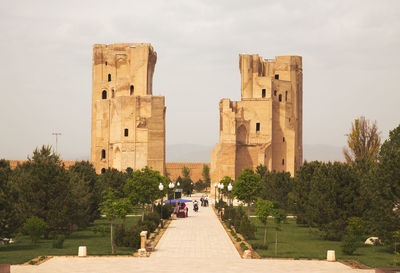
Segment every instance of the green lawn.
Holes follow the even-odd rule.
[[[52,240],[40,240],[37,245],[32,245],[29,237],[25,236],[17,237],[14,244],[0,246],[0,263],[20,264],[38,256],[73,255],[77,255],[79,246],[87,246],[88,255],[111,255],[110,236],[110,226],[109,221],[103,218],[95,221],[90,227],[84,230],[79,230],[69,235],[64,242],[64,247],[61,249],[52,248]],[[120,255],[130,255],[135,251],[131,248],[121,247],[115,247],[115,254]],[[126,226],[134,225],[141,217],[126,217]],[[102,232],[94,232],[94,230],[106,230]]]
[[[394,256],[386,246],[365,246],[359,249],[352,256],[344,255],[340,246],[341,242],[322,240],[318,229],[310,228],[296,224],[295,219],[288,219],[286,224],[282,224],[282,230],[278,232],[278,253],[277,257],[294,258],[325,259],[327,250],[335,250],[337,259],[350,260],[354,260],[371,267],[393,267]],[[269,220],[268,238],[269,250],[257,250],[258,254],[263,257],[275,257],[275,231],[273,228],[273,221]],[[248,240],[250,244],[256,241],[263,243],[264,230],[263,225],[255,218],[251,218],[257,226],[256,240]]]

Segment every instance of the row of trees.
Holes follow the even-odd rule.
[[[122,218],[131,211],[134,206],[140,206],[142,210],[142,221],[144,217],[145,205],[153,206],[156,200],[166,195],[171,190],[168,186],[170,179],[147,167],[141,170],[134,171],[129,167],[124,173],[113,169],[108,169],[105,173],[98,175],[92,165],[88,161],[77,162],[67,170],[58,156],[53,153],[51,147],[44,146],[40,149],[35,149],[32,157],[22,164],[11,170],[9,161],[0,160],[0,238],[11,237],[17,233],[25,231],[23,227],[28,219],[41,219],[45,224],[45,238],[53,237],[57,234],[67,234],[79,227],[84,228],[105,213],[113,223],[116,218]],[[190,169],[186,167],[182,171],[182,177],[177,180],[185,192],[191,192],[193,188],[193,183],[190,177]],[[203,177],[206,182],[199,181],[202,187],[209,186],[209,167],[204,164]],[[163,191],[159,189],[160,182],[163,186]]]
[[[128,168],[126,172],[121,172],[111,168],[101,175],[97,175],[92,165],[88,161],[77,162],[67,170],[57,154],[52,153],[51,148],[45,146],[34,151],[32,157],[11,171],[9,161],[0,160],[0,238],[9,237],[18,232],[23,231],[22,226],[30,217],[37,217],[43,220],[47,226],[45,237],[47,238],[53,234],[70,233],[78,227],[86,227],[101,215],[100,207],[107,207],[106,201],[126,199],[131,206],[140,205],[143,209],[144,218],[144,205],[154,203],[154,201],[167,193],[169,180],[165,177],[147,167],[141,170],[134,171]],[[158,187],[161,182],[164,186],[164,190],[160,191]]]
[[[86,226],[99,216],[98,205],[101,200],[101,193],[107,185],[101,183],[93,167],[87,162],[78,162],[68,170],[63,166],[58,156],[51,152],[50,146],[34,150],[32,158],[12,171],[9,162],[5,160],[0,160],[0,237],[9,237],[14,233],[19,231],[28,218],[35,216],[44,220],[48,227],[45,234],[46,238],[52,233],[64,233],[72,231],[78,226]]]
[[[228,195],[227,186],[230,182],[233,186],[232,195],[248,205],[248,215],[250,211],[250,204],[255,202],[258,198],[271,201],[274,208],[278,207],[296,215],[298,223],[306,224],[311,227],[318,227],[326,239],[337,240],[350,236],[348,230],[351,223],[363,223],[364,229],[362,234],[378,236],[384,241],[389,243],[393,242],[395,232],[399,230],[400,222],[399,208],[400,202],[400,126],[390,132],[389,139],[380,147],[380,140],[376,124],[361,118],[354,122],[351,132],[348,136],[348,149],[344,150],[347,162],[305,162],[297,172],[295,178],[291,178],[290,173],[280,172],[270,172],[263,166],[258,166],[255,172],[250,169],[244,169],[235,183],[231,178],[226,177],[220,181],[224,186],[223,193]]]

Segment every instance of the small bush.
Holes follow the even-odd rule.
[[[138,223],[138,227],[144,231],[144,230],[148,231],[148,235],[153,232],[154,232],[154,231],[157,227],[156,223],[150,220],[144,220],[143,222],[141,221]]]
[[[343,251],[346,255],[352,255],[360,246],[361,248],[361,243],[356,236],[352,236],[346,235],[344,238],[341,246]]]
[[[259,242],[255,242],[251,244],[253,249],[267,250],[268,248],[268,244],[264,244]]]
[[[243,241],[238,237],[234,237],[236,238],[236,242],[238,242]]]
[[[54,248],[61,249],[63,248],[63,244],[65,240],[65,235],[56,235],[54,239],[53,238],[52,247]]]
[[[222,216],[222,220],[226,222],[230,222],[229,221],[230,218],[231,220],[234,215],[234,208],[231,206],[226,206],[224,210],[224,214]]]
[[[124,246],[125,233],[125,229],[124,225],[115,225],[113,235],[114,243],[118,246]]]
[[[162,205],[158,204],[155,208],[155,211],[158,213],[160,213],[162,208],[162,219],[166,220],[169,219],[174,209],[173,205],[171,204],[164,204],[161,209],[160,206]]]
[[[36,244],[36,243],[40,238],[46,231],[48,227],[48,226],[44,220],[35,216],[34,216],[27,219],[23,227],[24,232],[30,236],[32,241],[32,243]]]
[[[154,223],[156,227],[160,224],[160,214],[156,212],[152,212],[152,213],[145,214],[144,219],[144,221],[150,221]]]
[[[248,248],[246,244],[242,242],[240,245],[240,247],[241,247],[243,251],[248,250]]]
[[[256,226],[249,221],[247,217],[245,217],[241,219],[240,225],[240,229],[239,231],[243,236],[246,240],[253,239],[255,238]]]
[[[140,227],[136,225],[132,227],[131,227],[126,230],[125,231],[125,235],[123,241],[123,246],[127,247],[131,247],[135,249],[139,249],[140,247],[140,243],[141,239],[140,236],[140,232],[143,231],[139,228]]]

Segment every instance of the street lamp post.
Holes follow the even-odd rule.
[[[232,206],[231,192],[233,187],[231,183],[230,182],[227,188],[228,190],[229,206]]]
[[[222,183],[219,184],[220,192],[220,202],[222,200],[223,202],[223,194],[224,184]]]
[[[161,228],[163,228],[163,224],[162,211],[163,201],[163,197],[162,195],[161,200],[160,212]],[[159,190],[162,192],[164,188],[163,184],[160,182],[159,186]]]
[[[171,181],[168,186],[171,191],[174,187],[174,185]],[[168,200],[170,200],[170,196],[168,196]]]
[[[233,208],[232,204],[231,193],[233,187],[231,183],[230,182],[227,188],[228,190],[229,207],[229,220],[230,218],[229,224],[229,229],[230,227],[232,219],[231,221],[232,218],[231,217],[231,212]]]
[[[214,206],[216,205],[216,192],[218,184],[216,182],[214,186],[215,188],[215,197],[214,195],[215,199]]]

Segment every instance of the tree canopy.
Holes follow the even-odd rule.
[[[353,162],[359,160],[365,160],[368,162],[374,161],[373,162],[377,161],[379,153],[381,142],[380,133],[377,127],[376,122],[371,123],[371,122],[362,116],[358,119],[356,119],[352,125],[351,131],[348,135],[347,144],[349,146],[344,148],[343,151],[345,158],[348,163]]]
[[[250,217],[250,203],[256,200],[259,193],[261,189],[261,177],[257,174],[250,168],[245,168],[239,176],[237,181],[234,184],[233,191],[233,195],[237,197],[238,200],[245,202],[248,206],[248,217]]]

